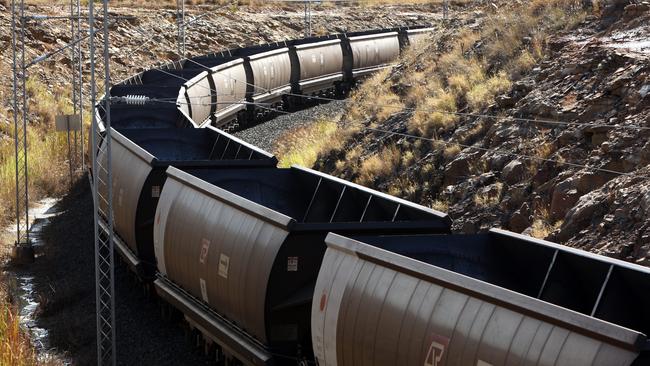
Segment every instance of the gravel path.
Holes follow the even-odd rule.
[[[66,354],[66,359],[70,359],[74,365],[96,365],[93,212],[92,198],[87,178],[82,177],[67,196],[63,198],[58,207],[61,212],[43,231],[46,242],[44,253],[30,268],[35,278],[37,290],[41,300],[41,312],[37,324],[49,331],[51,346]],[[133,280],[125,265],[118,265],[115,272],[117,357],[117,365],[208,365],[207,360],[185,338],[184,332],[180,325],[167,322],[161,317],[161,312],[155,298],[145,294],[141,286]]]
[[[234,135],[262,149],[273,152],[276,143],[283,133],[291,129],[301,126],[307,125],[314,122],[320,118],[326,118],[335,119],[345,105],[346,101],[340,100],[318,105],[288,114],[281,115],[273,119],[242,131],[234,133]]]

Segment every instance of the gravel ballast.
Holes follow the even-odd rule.
[[[59,204],[60,215],[52,218],[50,223],[43,231],[46,242],[44,252],[30,268],[34,275],[37,291],[41,301],[41,312],[37,324],[49,332],[51,345],[75,365],[96,365],[95,314],[93,202],[87,178],[83,176]],[[115,271],[115,282],[116,348],[118,365],[208,365],[208,361],[187,339],[181,325],[168,322],[162,318],[157,299],[145,293],[142,286],[135,280],[124,264],[119,263]],[[116,255],[115,259],[118,263],[121,259]]]
[[[318,105],[294,112],[290,114],[282,114],[273,119],[241,131],[234,133],[234,135],[262,149],[273,152],[278,139],[286,132],[295,128],[308,125],[322,118],[335,120],[346,104],[346,100],[340,100]]]

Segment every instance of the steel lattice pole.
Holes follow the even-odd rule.
[[[178,48],[178,53],[183,59],[185,56],[185,26],[184,21],[185,13],[184,4],[184,0],[177,0],[177,22],[178,32],[177,36]]]
[[[19,188],[20,184],[19,177],[19,160],[18,156],[19,148],[18,142],[19,138],[18,121],[19,117],[18,94],[18,67],[17,63],[16,24],[16,7],[15,0],[12,0],[11,8],[12,14],[12,60],[13,82],[12,86],[13,96],[12,107],[13,105],[14,135],[15,181],[16,191],[15,200],[16,204],[15,208],[16,224],[16,244],[20,243],[21,230],[20,221],[20,211]]]
[[[27,106],[25,56],[25,34],[24,1],[20,1],[20,9],[16,10],[16,1],[12,0],[12,36],[13,98],[15,163],[16,203],[16,246],[29,245],[29,227],[28,186],[27,136],[26,132],[27,124]],[[17,26],[16,15],[19,11],[20,39],[17,38]],[[18,47],[20,47],[20,57],[19,52]]]
[[[71,54],[72,88],[73,115],[77,113],[77,85],[76,54],[77,46],[73,45],[71,48]],[[71,40],[77,39],[75,27],[75,13],[74,0],[70,0],[70,18],[71,36]],[[74,136],[74,155],[76,158],[77,150],[77,134],[75,129]]]
[[[89,2],[89,22],[91,31],[90,42],[91,79],[92,137],[93,186],[95,230],[95,258],[97,325],[97,355],[98,365],[116,365],[115,346],[114,280],[112,190],[110,116],[110,76],[108,26],[108,2],[104,0],[103,54],[105,86],[105,96],[98,107],[102,107],[105,111],[104,120],[105,129],[103,137],[99,128],[97,114],[95,110],[96,94],[95,71],[95,34],[94,10],[93,1]],[[99,161],[101,156],[106,156],[105,160]],[[106,220],[106,226],[102,225],[102,220]],[[100,155],[97,150],[103,150]]]
[[[22,192],[24,209],[25,222],[24,231],[24,239],[23,243],[26,245],[30,245],[29,226],[29,193],[28,186],[29,182],[28,161],[27,130],[27,115],[28,109],[26,89],[26,85],[27,71],[25,67],[25,29],[24,0],[21,0],[21,5],[20,9],[21,13],[21,66],[22,76],[21,82],[22,94],[22,153],[23,157],[24,191]]]
[[[84,156],[85,142],[84,128],[83,117],[83,61],[82,44],[80,43],[77,45],[78,49],[78,86],[79,88],[78,95],[80,126],[80,143],[81,165],[82,169],[85,165],[85,154]],[[76,0],[77,16],[77,34],[79,38],[81,35],[81,7],[80,0]]]

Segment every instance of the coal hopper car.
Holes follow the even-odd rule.
[[[275,157],[224,132],[210,128],[196,129],[136,129],[110,130],[113,138],[112,155],[113,207],[114,213],[115,247],[128,265],[145,281],[153,278],[156,268],[153,246],[153,221],[159,198],[167,177],[165,171],[171,165],[181,168],[210,169],[213,173],[225,168],[231,169],[244,168],[274,168],[278,162]],[[101,150],[99,158],[103,164],[107,160],[106,151]],[[105,181],[103,177],[100,181],[100,191],[105,192],[106,187],[101,183]]]
[[[387,32],[381,33],[346,37],[343,39],[344,63],[344,69],[346,73],[346,77],[349,82],[357,81],[366,77],[373,73],[386,68],[392,67],[399,57],[400,51],[399,32]]]
[[[647,335],[650,330],[650,269],[518,234],[493,229],[489,233],[474,235],[423,235],[358,237],[353,239],[330,233],[326,240],[328,248],[317,280],[312,307],[312,335],[315,355],[320,366],[347,365],[434,365],[438,366],[475,365],[599,366],[648,365],[650,348]]]
[[[310,311],[314,285],[325,249],[324,239],[328,232],[347,234],[449,233],[451,220],[445,214],[305,168],[212,171],[169,167],[168,177],[158,205],[154,227],[154,248],[160,275],[154,284],[160,297],[184,313],[190,324],[219,346],[223,352],[249,365],[276,364],[296,365],[296,360],[309,360],[312,356],[310,325]]]

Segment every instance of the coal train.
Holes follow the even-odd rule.
[[[223,131],[227,128],[241,128],[269,117],[269,111],[290,109],[312,96],[343,96],[363,77],[392,65],[404,47],[424,38],[432,29],[417,27],[333,35],[235,49],[171,63],[135,76],[111,88],[111,126],[103,131],[112,136],[112,176],[115,249],[143,283],[153,287],[164,307],[177,313],[203,338],[218,364],[229,365],[544,365],[650,365],[650,269],[497,229],[479,235],[451,235],[451,220],[446,214],[303,167],[277,168],[276,157]],[[107,177],[98,172],[99,189],[106,190]],[[100,148],[97,159],[107,161],[106,151]],[[104,110],[99,106],[95,113],[101,123]]]

